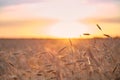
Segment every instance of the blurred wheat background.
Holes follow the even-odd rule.
[[[53,39],[55,40],[49,39],[40,39],[42,40],[34,39],[13,39],[7,40],[1,39],[0,42],[0,80],[120,80],[120,48],[120,39],[118,38],[107,38],[103,39],[96,38],[92,39]]]

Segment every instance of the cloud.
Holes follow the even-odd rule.
[[[104,17],[108,16],[106,17],[114,16],[118,15],[119,9],[117,5],[111,2],[107,3],[93,4],[95,5],[88,3],[84,3],[78,0],[50,0],[52,1],[48,1],[40,3],[23,4],[16,5],[5,7],[1,9],[0,17],[3,19],[8,18],[15,19],[13,18],[17,19],[20,18],[18,19],[24,18],[22,19],[29,18],[42,18],[40,17],[47,18],[56,19],[65,20],[69,20],[84,19],[84,18],[94,16],[99,17],[104,16]],[[87,1],[89,0],[85,0]],[[111,11],[112,9],[112,13]]]
[[[0,0],[0,6],[6,6],[19,4],[26,3],[31,3],[38,2],[42,2],[44,0]]]
[[[120,3],[120,0],[0,0],[0,6],[7,6],[20,4],[31,3],[45,2],[50,2],[57,3],[55,2],[59,3],[63,2],[61,3],[67,2],[68,4],[72,2],[85,3],[106,3],[104,2],[110,3],[108,2],[116,3]]]
[[[118,18],[87,18],[83,20],[80,20],[80,22],[81,22],[85,23],[83,22],[88,23],[92,23],[96,24],[97,23],[102,23],[100,22],[105,23],[115,23],[120,24],[120,17],[116,17]]]
[[[39,26],[41,27],[42,26],[46,26],[54,23],[58,21],[57,20],[47,19],[31,19],[27,20],[20,20],[6,21],[0,21],[0,27],[17,27],[30,26],[36,26],[34,25]]]
[[[120,0],[88,0],[89,3],[105,3],[106,2],[107,3],[112,2],[113,3],[120,2]]]
[[[97,19],[96,21],[102,22],[113,23],[120,23],[120,18],[108,18],[106,19]]]

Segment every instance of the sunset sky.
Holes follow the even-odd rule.
[[[84,33],[89,33],[93,35],[91,36],[102,36],[102,34],[98,29],[95,24],[99,24],[103,30],[103,32],[112,36],[120,36],[120,0],[0,0],[0,38],[54,38],[56,37],[60,38],[73,37],[79,37]]]

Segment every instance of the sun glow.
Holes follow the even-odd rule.
[[[64,21],[66,22],[61,22],[55,25],[51,26],[48,30],[48,34],[53,37],[60,38],[79,38],[80,36],[81,35],[86,32],[89,32],[89,30],[87,26],[82,24],[80,24],[76,22],[70,22]]]

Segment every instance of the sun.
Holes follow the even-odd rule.
[[[60,22],[50,27],[47,32],[48,32],[49,35],[55,38],[79,38],[81,34],[82,35],[84,33],[89,32],[89,30],[87,26],[76,22],[70,22],[64,21],[66,22]]]

